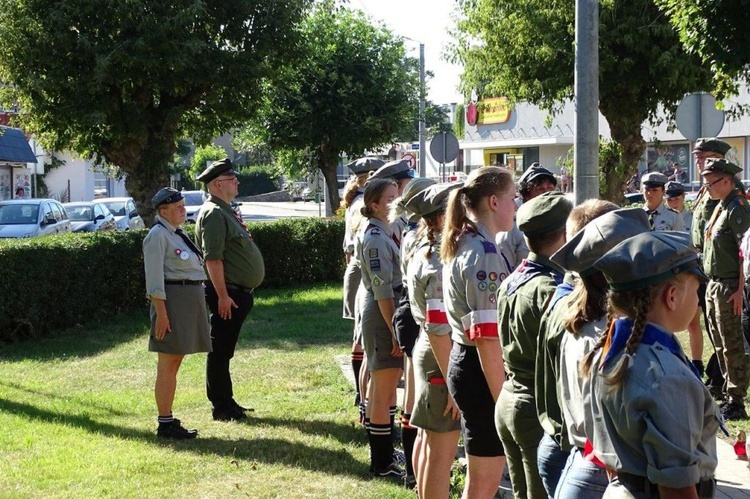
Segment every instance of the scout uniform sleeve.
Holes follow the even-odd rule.
[[[152,297],[157,299],[166,300],[165,286],[164,281],[164,257],[168,245],[165,231],[157,229],[152,229],[144,239],[143,246],[144,263],[147,297]]]
[[[750,207],[747,202],[747,201],[742,198],[738,198],[736,202],[740,205],[731,211],[729,223],[729,228],[732,232],[739,247],[745,234],[750,227]]]
[[[439,258],[435,255],[431,258],[432,264],[427,267],[427,277],[425,293],[426,303],[426,309],[425,330],[428,334],[441,335],[448,335],[451,331],[444,306],[443,298],[442,277],[442,266],[439,262]]]
[[[380,235],[374,235],[370,237],[365,236],[362,252],[362,260],[361,264],[363,271],[367,272],[370,277],[370,281],[372,286],[372,290],[375,300],[390,299],[394,298],[393,288],[392,284],[393,280],[394,267],[393,256],[386,240]]]
[[[470,312],[462,318],[462,326],[467,337],[472,341],[481,338],[498,339],[497,311],[496,306],[496,294],[500,268],[498,255],[494,246],[495,252],[485,252],[481,254],[476,254],[476,258],[467,260],[466,265],[462,270],[466,284],[465,295]]]
[[[226,219],[220,208],[210,209],[203,217],[201,226],[202,232],[202,248],[204,255],[204,260],[222,260],[224,257],[225,246],[228,228]]]

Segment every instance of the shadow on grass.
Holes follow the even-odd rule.
[[[266,425],[274,427],[283,427],[293,429],[305,434],[335,439],[341,443],[347,444],[356,442],[364,445],[366,433],[362,427],[349,424],[334,423],[329,421],[315,421],[295,419],[264,417],[258,417],[248,414],[248,424],[253,425]]]
[[[29,389],[17,383],[0,381],[0,385],[8,388],[29,394],[50,399],[73,401],[80,406],[84,406],[101,411],[105,412],[111,415],[125,415],[129,414],[128,412],[115,409],[106,405],[93,403],[83,400],[79,397],[71,394],[61,395],[55,393],[38,390]],[[3,399],[0,399],[0,404],[3,404]]]
[[[69,415],[46,410],[32,405],[0,398],[0,411],[46,423],[69,426],[106,437],[137,440],[182,452],[189,452],[202,455],[213,455],[236,459],[240,458],[247,461],[303,468],[313,471],[363,478],[369,477],[365,467],[361,465],[351,453],[346,450],[333,450],[310,446],[297,442],[275,438],[224,440],[214,437],[200,437],[196,440],[184,441],[163,440],[156,437],[155,432],[124,427],[98,421],[84,415]],[[307,434],[330,436],[344,443],[349,443],[360,439],[352,438],[362,434],[351,427],[334,423],[276,419],[272,418],[254,418],[246,424],[261,423],[276,426],[285,426],[297,429]]]

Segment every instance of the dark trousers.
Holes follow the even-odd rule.
[[[218,295],[213,287],[209,283],[206,287],[206,301],[211,313],[210,320],[211,327],[210,334],[213,350],[207,355],[206,380],[206,387],[208,399],[212,402],[214,408],[226,408],[232,406],[233,395],[232,382],[229,367],[230,361],[233,357],[236,345],[242,325],[254,305],[254,298],[252,294],[239,290],[228,290],[228,294],[238,307],[232,309],[230,320],[223,320],[218,313]]]

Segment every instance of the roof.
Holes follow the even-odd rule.
[[[36,163],[37,159],[26,139],[24,132],[17,128],[0,126],[0,162],[15,163]]]

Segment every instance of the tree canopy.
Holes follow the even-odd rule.
[[[275,150],[287,151],[286,156],[306,158],[323,173],[328,189],[328,205],[334,213],[339,203],[336,168],[343,152],[350,157],[362,156],[367,150],[389,144],[412,127],[413,110],[417,108],[419,84],[416,60],[407,56],[403,41],[384,27],[372,25],[360,12],[333,6],[332,2],[323,2],[316,5],[312,14],[302,22],[303,45],[300,49],[300,61],[282,66],[279,79],[267,88],[261,117],[250,125],[249,134],[257,136]]]
[[[10,85],[4,88],[3,99],[18,99],[22,109],[21,125],[53,150],[69,149],[114,165],[127,174],[126,187],[136,199],[140,213],[148,218],[154,213],[148,201],[158,188],[168,183],[167,168],[180,137],[189,136],[203,142],[243,123],[255,114],[263,84],[272,80],[279,68],[296,55],[297,24],[304,15],[312,0],[293,0],[270,2],[263,0],[224,0],[220,2],[196,2],[191,0],[120,2],[109,0],[5,0],[0,11],[0,80]]]
[[[621,146],[623,171],[601,171],[610,181],[602,195],[609,199],[620,199],[622,182],[646,149],[641,134],[641,125],[648,119],[655,119],[661,107],[671,118],[678,103],[686,93],[710,89],[711,77],[708,69],[697,56],[686,51],[666,18],[652,0],[608,0],[600,3],[599,30],[599,110],[608,122],[613,139]],[[482,97],[507,96],[512,101],[525,100],[554,112],[563,101],[573,98],[575,2],[559,0],[461,0],[453,56],[464,64],[465,72],[462,78],[462,89],[467,94],[475,89]]]

